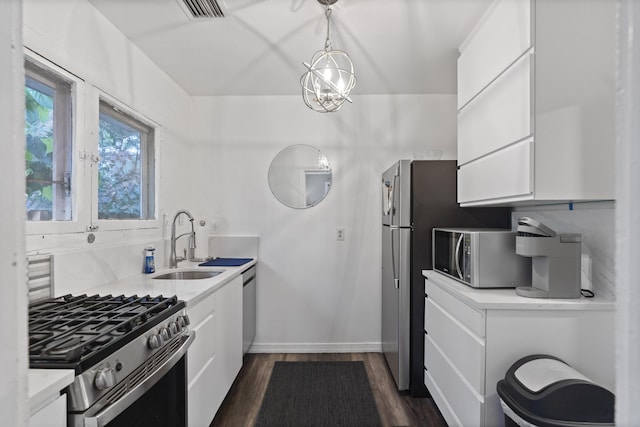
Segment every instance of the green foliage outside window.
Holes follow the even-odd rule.
[[[46,212],[45,216],[51,217],[52,212],[53,148],[53,97],[25,86],[25,125],[26,147],[25,157],[26,163],[26,208],[28,212],[41,211]]]
[[[141,157],[141,136],[139,131],[105,114],[100,114],[99,143],[99,153],[100,159],[98,171],[98,219],[141,219],[141,190],[142,186]]]

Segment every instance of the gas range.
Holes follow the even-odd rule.
[[[184,356],[195,335],[188,328],[189,322],[184,303],[175,297],[81,295],[77,296],[67,295],[38,303],[29,307],[29,352],[31,368],[74,369],[76,376],[74,382],[67,388],[69,417],[71,425],[85,425],[84,419],[102,416],[102,421],[96,424],[104,425],[141,396]],[[120,409],[107,410],[111,406]]]

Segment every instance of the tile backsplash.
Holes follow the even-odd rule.
[[[591,203],[545,207],[539,206],[529,208],[523,207],[517,208],[512,214],[512,223],[517,227],[517,220],[522,217],[531,217],[550,227],[558,233],[580,233],[582,237],[582,283],[580,287],[593,290],[597,294],[613,298],[615,294],[615,202],[603,202],[601,203]]]

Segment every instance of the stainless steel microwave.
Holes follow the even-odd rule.
[[[507,288],[519,286],[526,286],[531,284],[531,260],[516,254],[515,249],[516,233],[510,230],[496,229],[464,228],[433,228],[432,233],[432,247],[433,269],[475,288]]]

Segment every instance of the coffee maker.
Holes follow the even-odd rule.
[[[516,287],[516,294],[524,297],[539,298],[579,298],[581,294],[581,234],[558,234],[550,228],[531,218],[523,217],[518,220],[516,243],[516,254],[532,258],[532,285]]]

